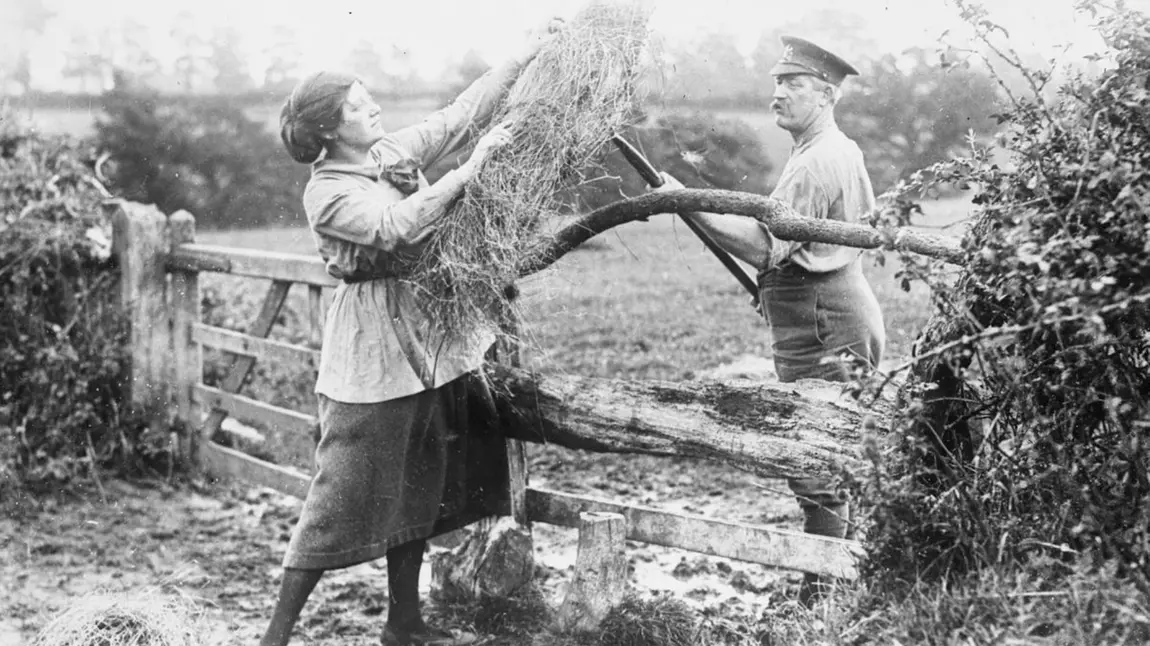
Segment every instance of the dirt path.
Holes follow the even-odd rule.
[[[269,490],[230,484],[185,483],[177,487],[150,481],[105,481],[105,499],[92,487],[74,496],[21,497],[0,502],[0,645],[25,645],[50,616],[87,594],[165,589],[191,596],[204,613],[204,645],[256,644],[271,612],[280,572],[279,563],[301,501]],[[785,493],[773,493],[759,487],[786,488],[725,467],[685,460],[597,455],[550,447],[531,448],[532,483],[540,486],[734,520],[795,526],[797,512]],[[752,565],[633,543],[628,548],[634,587],[643,594],[666,590],[700,607],[744,615],[775,601],[793,584],[796,576]],[[301,618],[296,644],[375,644],[387,607],[384,561],[327,573]],[[575,553],[575,531],[540,524],[535,527],[538,579],[556,608]]]

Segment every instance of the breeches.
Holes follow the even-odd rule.
[[[845,268],[823,274],[816,274],[791,266],[763,274],[760,279],[760,296],[764,315],[771,329],[774,360],[780,381],[789,382],[805,378],[816,378],[833,381],[844,381],[849,377],[843,367],[832,360],[844,353],[861,359],[873,367],[879,364],[885,343],[885,335],[881,310],[857,260]]]
[[[849,376],[843,365],[835,360],[840,354],[846,353],[876,367],[881,359],[885,341],[882,313],[877,301],[861,270],[861,264],[857,261],[840,270],[819,275],[792,265],[760,276],[760,296],[764,315],[770,325],[775,366],[780,382],[789,382],[807,378],[816,378],[831,381],[846,381]],[[838,488],[834,482],[824,478],[798,478],[787,481],[805,515],[804,532],[843,538],[848,530],[849,505],[846,492]]]

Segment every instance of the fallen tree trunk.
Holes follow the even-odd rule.
[[[508,434],[517,439],[600,452],[633,453],[700,458],[726,463],[757,475],[773,478],[826,476],[849,472],[858,475],[866,471],[860,439],[865,417],[872,416],[882,425],[889,416],[889,405],[882,401],[868,411],[860,411],[842,391],[842,385],[814,379],[785,384],[738,381],[659,382],[540,374],[496,365],[490,371],[501,421]]]
[[[680,189],[649,194],[616,202],[585,215],[561,229],[544,245],[526,256],[519,264],[519,276],[526,276],[544,269],[587,240],[616,226],[662,213],[702,212],[721,213],[751,217],[763,222],[781,240],[819,242],[860,248],[910,251],[955,264],[964,264],[964,253],[958,239],[921,233],[903,228],[878,228],[870,226],[801,216],[784,203],[762,195],[722,190]]]

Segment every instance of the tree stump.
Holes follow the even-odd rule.
[[[578,549],[574,573],[556,620],[556,627],[561,632],[588,632],[597,629],[608,612],[622,601],[625,592],[628,572],[628,565],[624,549],[627,522],[621,514],[597,512],[585,512],[580,514]]]
[[[467,534],[462,543],[452,550],[434,555],[431,560],[432,591],[435,595],[448,600],[467,601],[489,596],[506,598],[530,583],[534,574],[533,544],[531,534],[510,517],[488,518],[476,524]]]

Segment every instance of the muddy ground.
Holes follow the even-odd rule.
[[[270,616],[280,575],[280,561],[302,501],[262,488],[190,478],[170,483],[160,480],[109,480],[67,495],[7,496],[0,507],[0,645],[25,645],[52,615],[92,593],[167,590],[190,596],[202,612],[204,645],[256,644]],[[763,480],[731,468],[689,460],[593,454],[532,445],[530,473],[532,485],[731,520],[769,524],[795,530],[799,516],[783,482]],[[633,543],[628,546],[634,590],[645,595],[669,592],[702,609],[741,617],[752,616],[767,604],[780,603],[793,596],[797,574],[660,547]],[[387,610],[386,573],[383,560],[326,574],[305,609],[293,644],[375,644]],[[537,523],[534,530],[538,581],[554,609],[558,607],[575,555],[576,531]]]

